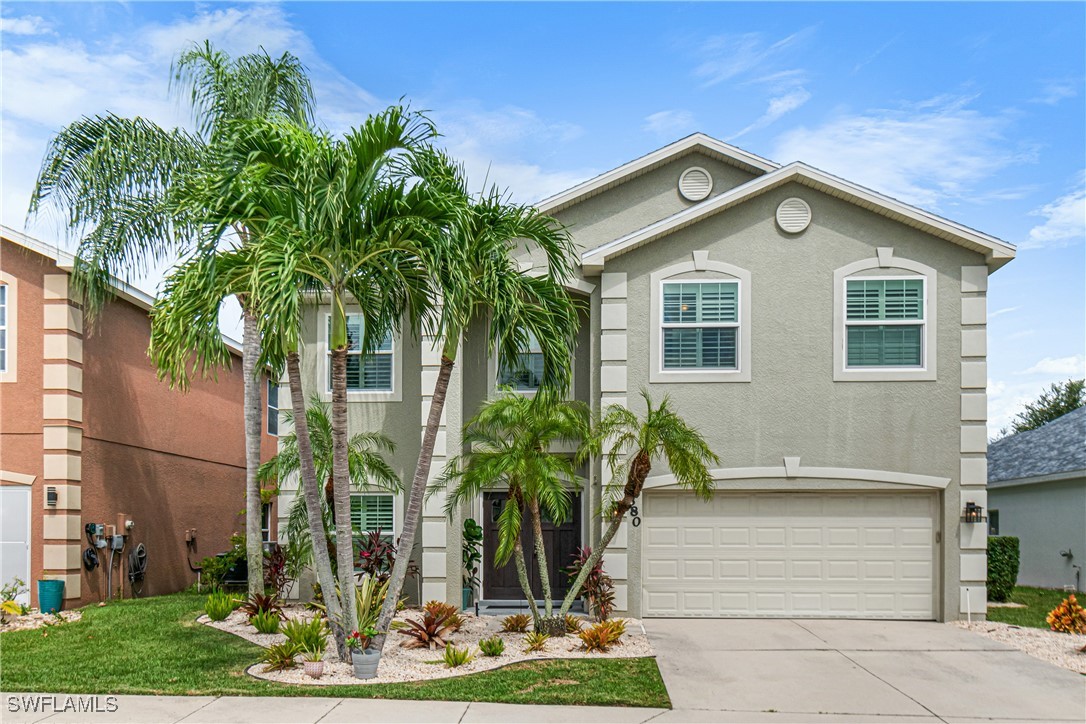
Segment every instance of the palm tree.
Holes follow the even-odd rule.
[[[531,335],[540,341],[544,358],[543,387],[563,390],[569,384],[571,351],[578,324],[575,307],[561,283],[573,277],[574,246],[567,233],[556,221],[530,206],[512,204],[496,187],[474,197],[468,193],[463,169],[449,160],[444,154],[437,152],[419,155],[420,173],[447,196],[460,199],[460,211],[439,229],[442,233],[427,237],[426,263],[442,300],[436,313],[422,322],[441,343],[441,362],[406,508],[400,546],[404,551],[413,548],[419,525],[437,436],[448,387],[465,330],[476,320],[487,320],[489,352],[497,351],[500,364],[514,368]],[[408,572],[407,556],[399,556],[391,574],[389,591],[378,621],[378,631],[388,631]],[[547,264],[544,276],[534,277],[521,273],[517,254],[524,246],[542,252]],[[373,643],[380,649],[385,643],[383,633]]]
[[[445,508],[450,515],[457,506],[474,501],[483,490],[499,485],[507,487],[508,497],[498,520],[499,540],[495,555],[495,565],[502,566],[514,557],[518,578],[539,630],[543,618],[551,619],[553,607],[548,564],[542,529],[542,512],[555,521],[567,520],[572,513],[573,495],[579,488],[575,461],[568,456],[551,452],[552,444],[562,442],[580,444],[590,433],[589,409],[583,403],[562,400],[559,395],[546,391],[538,393],[534,399],[506,390],[497,398],[484,404],[465,428],[464,442],[467,452],[450,460],[438,487],[430,493],[447,486],[452,488]],[[530,584],[522,547],[522,523],[525,507],[531,515],[534,543],[542,586],[545,613],[540,616]],[[560,623],[564,634],[565,620]]]
[[[328,607],[338,644],[356,625],[355,618],[347,418],[348,305],[358,305],[363,321],[359,345],[366,354],[403,323],[413,324],[427,315],[433,295],[423,262],[422,235],[429,234],[447,213],[444,197],[415,175],[414,157],[435,132],[428,119],[403,107],[391,107],[339,138],[276,120],[256,120],[235,124],[230,160],[223,166],[234,170],[223,177],[214,191],[250,211],[262,237],[255,250],[253,289],[270,359],[285,359],[290,383],[304,494],[316,553],[323,530],[316,468],[306,469],[314,454],[303,446],[304,397],[298,358],[302,298],[299,291],[308,286],[330,300],[331,424],[332,473],[339,600]],[[337,597],[336,586],[322,582],[326,600]],[[327,573],[318,559],[318,577]]]
[[[351,486],[356,490],[377,489],[393,493],[401,492],[402,482],[382,455],[394,453],[395,445],[391,439],[378,432],[362,432],[351,436],[348,443],[348,454]],[[331,502],[333,457],[332,428],[328,407],[317,395],[313,395],[306,410],[307,425],[318,480],[326,480],[326,495],[320,510],[327,532],[334,524]],[[280,452],[260,467],[259,478],[262,484],[274,483],[299,474],[301,467],[297,434],[293,411],[283,411],[283,418],[292,428],[291,432],[280,438]],[[308,563],[312,554],[312,539],[309,533],[307,504],[304,496],[300,495],[295,498],[288,515],[288,538]]]
[[[312,89],[302,64],[288,52],[274,60],[266,51],[232,58],[205,42],[182,53],[172,71],[171,93],[188,96],[197,132],[163,128],[143,118],[125,118],[112,113],[79,119],[63,129],[49,143],[31,199],[29,215],[39,214],[47,204],[55,207],[71,235],[79,238],[72,281],[91,323],[112,296],[112,278],[128,279],[137,271],[197,249],[211,250],[213,241],[204,233],[208,218],[199,207],[174,203],[177,187],[190,181],[207,163],[225,128],[234,120],[278,115],[306,125],[312,118]],[[263,591],[263,552],[260,531],[260,498],[256,475],[260,459],[261,390],[257,363],[261,348],[257,321],[245,299],[241,297],[244,325],[243,359],[246,468],[246,541],[249,593]],[[233,230],[243,240],[249,239],[249,229],[236,223]]]
[[[640,392],[648,410],[642,418],[623,406],[611,405],[590,436],[584,443],[579,455],[581,459],[600,454],[604,441],[611,445],[607,458],[612,478],[608,488],[610,503],[607,510],[609,522],[599,543],[585,562],[567,594],[558,615],[564,617],[580,593],[585,581],[598,562],[618,531],[627,513],[640,495],[655,460],[664,459],[680,487],[693,491],[699,498],[710,500],[714,491],[714,482],[708,466],[718,464],[720,459],[708,446],[700,432],[691,426],[673,410],[667,396],[655,407],[646,389]]]

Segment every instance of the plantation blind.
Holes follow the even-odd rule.
[[[391,391],[393,387],[393,347],[391,335],[387,335],[376,348],[368,354],[363,355],[362,348],[363,319],[361,315],[352,314],[347,316],[347,331],[349,344],[346,370],[348,390],[359,391]],[[328,379],[330,385],[331,375],[331,363],[329,355]],[[328,323],[329,339],[331,328],[331,319]]]
[[[846,282],[846,330],[847,366],[852,367],[917,367],[923,365],[924,309],[924,279],[853,279]]]
[[[670,282],[663,285],[662,349],[664,369],[736,369],[738,357],[738,283],[721,281],[700,282]]]
[[[351,523],[352,529],[356,535],[371,532],[379,529],[390,538],[393,534],[395,521],[394,516],[394,500],[392,495],[360,494],[351,496]]]

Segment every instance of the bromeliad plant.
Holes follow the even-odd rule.
[[[444,613],[439,615],[429,612],[424,612],[421,621],[406,618],[406,627],[399,632],[410,638],[402,644],[406,648],[428,648],[432,650],[444,647],[457,628],[449,613]]]
[[[480,650],[484,656],[491,657],[496,657],[501,655],[504,651],[505,646],[504,641],[501,637],[496,635],[491,637],[480,639],[478,644]]]
[[[456,668],[467,664],[474,660],[474,655],[468,647],[458,648],[449,643],[445,647],[443,654],[443,661],[448,668]]]
[[[436,617],[446,617],[448,625],[454,626],[454,631],[458,631],[463,626],[464,620],[456,606],[445,602],[435,600],[431,600],[424,605],[423,610],[428,613]]]
[[[364,651],[369,648],[372,641],[378,634],[377,629],[372,626],[368,626],[361,631],[356,630],[350,633],[346,639],[346,645],[349,651]]]
[[[274,634],[278,632],[280,627],[280,616],[271,611],[266,611],[255,614],[250,618],[250,622],[259,633],[264,634]]]
[[[290,619],[281,625],[281,631],[286,637],[287,641],[297,645],[301,649],[315,650],[319,648],[323,651],[327,641],[329,630],[323,619],[315,617],[306,621],[299,619]]]
[[[530,616],[526,614],[514,614],[504,617],[501,623],[501,632],[511,632],[522,633],[527,631],[528,627],[532,620]]]
[[[279,618],[284,618],[281,605],[277,597],[272,594],[257,593],[251,595],[238,609],[247,615],[249,621],[251,622],[256,615],[269,613]]]
[[[220,621],[224,620],[235,610],[236,602],[233,596],[222,591],[215,591],[208,596],[205,605],[205,612],[212,621]]]
[[[537,631],[527,633],[525,637],[526,652],[541,652],[545,650],[546,643],[550,638],[549,634],[542,632]]]
[[[599,622],[579,632],[578,635],[582,642],[582,648],[589,652],[607,652],[611,646],[619,642],[625,631],[625,621],[621,619],[612,619]]]

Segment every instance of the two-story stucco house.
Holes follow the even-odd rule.
[[[669,394],[680,414],[698,427],[724,462],[714,473],[718,492],[708,504],[678,489],[664,467],[658,467],[604,562],[616,582],[617,606],[632,616],[725,617],[807,616],[946,620],[985,613],[986,526],[962,520],[965,502],[986,505],[986,294],[988,275],[1015,257],[1013,245],[797,162],[782,166],[697,133],[538,204],[568,227],[580,250],[580,275],[568,288],[586,307],[575,352],[572,396],[599,410],[618,402],[639,410],[642,387],[657,400]],[[354,429],[380,429],[400,443],[393,463],[406,481],[411,478],[439,362],[430,339],[393,338],[376,356],[353,363],[350,421]],[[460,521],[470,515],[486,530],[482,594],[489,600],[521,597],[511,572],[493,568],[495,491],[446,520],[440,495],[428,500],[415,560],[422,566],[421,597],[460,600]],[[477,335],[468,334],[452,381],[432,475],[462,446],[462,425],[495,389],[502,376]],[[607,471],[598,459],[585,468],[579,509],[571,521],[549,526],[552,569],[564,566],[576,545],[590,545],[601,533],[597,512]],[[308,379],[324,394],[328,392],[327,308],[309,309]],[[358,494],[355,522],[398,534],[404,500],[398,496]],[[529,372],[502,380],[530,392],[534,382]],[[521,268],[530,275],[539,262],[525,249]],[[561,591],[565,577],[555,571],[553,581]]]

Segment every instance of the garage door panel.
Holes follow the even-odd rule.
[[[646,616],[822,616],[835,617],[932,618],[934,496],[912,494],[717,494],[710,505],[688,494],[648,494],[644,501],[644,599]],[[667,510],[686,511],[683,515],[664,515]]]

